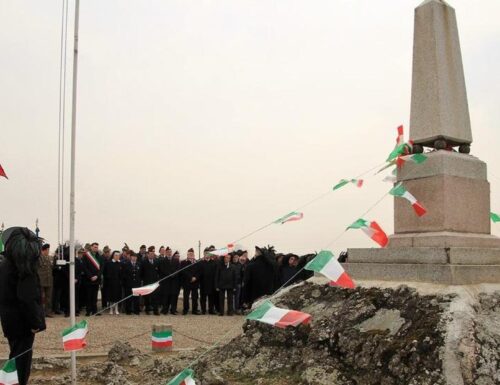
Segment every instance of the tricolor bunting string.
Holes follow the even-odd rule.
[[[334,190],[330,189],[326,192],[321,194],[293,210],[291,212],[299,212],[305,208],[322,199],[331,194]],[[274,220],[268,223],[233,241],[234,244],[239,242],[277,223],[275,218]],[[386,164],[386,161],[365,171],[359,174],[352,178],[352,180],[357,180],[373,171]]]

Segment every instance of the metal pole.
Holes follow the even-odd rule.
[[[70,177],[70,264],[69,269],[70,273],[69,278],[70,302],[70,319],[72,327],[76,323],[75,310],[75,181],[76,125],[77,97],[77,81],[78,59],[78,42],[79,20],[79,5],[80,1],[76,0],[75,3],[74,41],[73,70],[72,93],[72,110],[71,133],[71,154]],[[76,353],[71,351],[71,384],[76,385],[77,381],[76,364]]]

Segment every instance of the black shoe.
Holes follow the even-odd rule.
[[[146,311],[145,313],[146,315],[150,315],[152,313],[150,311]]]
[[[55,311],[54,314],[58,315],[62,315],[64,313],[60,311]]]
[[[90,312],[86,312],[85,316],[88,317],[92,314]]]
[[[178,312],[176,311],[174,311],[169,314],[173,315],[178,315]]]
[[[191,313],[194,315],[201,315],[201,312],[199,311],[195,311]]]
[[[69,318],[70,316],[70,314],[69,313],[65,313],[64,316],[65,318]]]
[[[154,315],[156,316],[160,316],[160,315],[159,311],[154,311]]]
[[[206,315],[206,311],[202,311],[201,313],[202,315]]]
[[[183,310],[182,315],[187,315],[188,313],[188,311],[184,311]]]
[[[224,316],[224,314],[223,313],[219,313],[219,316]]]
[[[162,310],[161,313],[163,315],[167,315],[168,313],[168,311]]]
[[[209,311],[209,314],[211,315],[215,315],[218,314],[214,311]]]
[[[96,316],[102,316],[102,313],[95,313]]]

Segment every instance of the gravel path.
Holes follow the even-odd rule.
[[[151,315],[111,315],[105,314],[99,317],[90,317],[89,322],[89,333],[84,353],[106,353],[116,340],[127,341],[133,346],[146,353],[151,351],[151,328],[153,324],[171,324],[173,328],[174,348],[194,348],[208,346],[214,343],[225,334],[230,332],[223,340],[228,341],[242,332],[241,327],[245,318],[241,316],[226,316],[222,317],[211,315],[178,315],[174,316],[168,315],[155,316]],[[59,316],[54,318],[47,319],[47,331],[36,335],[34,357],[46,356],[63,355],[61,331],[69,325],[69,319]],[[0,340],[0,359],[8,356],[9,349],[6,339],[1,335]],[[78,316],[77,321],[84,319]]]

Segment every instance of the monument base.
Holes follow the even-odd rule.
[[[478,248],[496,248],[500,249],[500,238],[493,235],[485,234],[448,232],[444,231],[440,232],[411,233],[403,234],[395,234],[390,236],[389,248],[414,247],[438,247],[447,248],[451,247],[458,248],[465,248],[469,247]]]
[[[348,263],[344,264],[345,269],[353,279],[366,280],[421,282],[452,285],[461,285],[481,283],[500,283],[500,248],[449,247],[451,248],[435,247],[393,247],[381,249],[348,249],[349,255]]]

